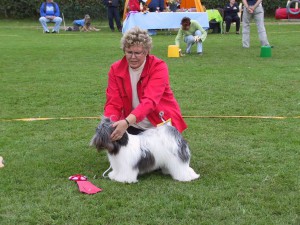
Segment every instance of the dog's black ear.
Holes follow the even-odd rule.
[[[129,138],[127,132],[125,132],[121,139],[120,139],[116,141],[111,142],[111,145],[107,146],[107,147],[109,154],[115,155],[119,153],[121,147],[126,146],[128,143]]]
[[[98,133],[96,133],[92,139],[90,143],[90,146],[94,146],[99,151],[104,150],[108,150],[110,152],[118,151],[119,145],[116,143],[111,141],[110,136],[102,135]]]
[[[126,146],[128,144],[129,136],[128,138],[128,134],[129,133],[125,132],[121,139],[117,140],[117,141],[120,146]]]
[[[110,154],[118,154],[119,151],[122,146],[126,146],[128,143],[128,134],[126,131],[120,140],[114,141],[112,142],[110,137],[112,133],[115,129],[112,125],[112,121],[108,118],[106,117],[102,117],[102,119],[100,123],[96,129],[96,133],[92,139],[90,143],[91,146],[95,146],[98,151],[105,149],[107,149]]]
[[[109,118],[103,117],[101,121],[96,129],[96,133],[93,137],[90,143],[91,146],[95,146],[98,151],[101,150],[109,148],[112,148],[112,144],[111,141],[110,136],[113,131],[113,129],[111,126],[111,122]]]
[[[98,151],[103,150],[105,149],[103,145],[102,140],[97,133],[93,136],[93,137],[90,142],[90,146],[96,147],[96,148]]]

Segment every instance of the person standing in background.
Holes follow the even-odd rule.
[[[128,12],[133,11],[138,11],[142,10],[140,8],[140,4],[139,0],[129,0],[128,3],[127,10]]]
[[[253,16],[256,23],[256,24],[261,45],[262,46],[270,46],[267,36],[265,27],[264,22],[264,10],[262,4],[262,0],[242,0],[244,5],[242,21],[243,26],[242,37],[242,44],[243,48],[249,48],[250,46],[250,21]]]
[[[62,21],[62,19],[60,16],[60,12],[59,7],[57,3],[53,2],[53,0],[48,0],[42,4],[40,8],[40,16],[39,20],[43,28],[45,34],[46,33],[50,33],[50,32],[48,28],[47,23],[51,22],[55,23],[55,25],[52,31],[52,33],[59,33],[60,26]]]
[[[103,0],[104,5],[107,7],[107,11],[109,23],[109,28],[110,26],[111,31],[115,31],[114,24],[114,20],[115,20],[117,27],[118,31],[120,32],[122,31],[122,27],[121,22],[119,8],[119,0]]]

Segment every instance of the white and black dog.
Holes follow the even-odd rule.
[[[170,174],[173,179],[180,181],[190,181],[199,178],[200,175],[195,173],[195,171],[189,166],[190,158],[190,151],[187,143],[177,129],[169,125],[163,125],[153,129],[149,129],[137,135],[132,135],[126,132],[120,140],[115,141],[111,141],[110,136],[114,129],[112,126],[112,122],[109,118],[103,117],[96,130],[96,133],[89,144],[96,147],[98,151],[104,149],[108,150],[108,156],[112,170],[108,175],[109,178],[118,182],[131,183],[137,182],[137,175],[149,172],[159,169],[161,169],[164,174]]]

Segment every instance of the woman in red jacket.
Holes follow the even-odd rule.
[[[108,76],[108,85],[106,91],[106,103],[104,109],[104,116],[108,117],[115,121],[113,125],[116,129],[111,136],[112,140],[117,140],[122,137],[126,130],[132,134],[137,134],[145,130],[156,126],[164,121],[171,119],[171,124],[176,127],[180,133],[188,127],[182,117],[180,108],[175,98],[170,86],[168,68],[165,62],[153,55],[149,55],[152,45],[152,40],[146,30],[142,30],[138,27],[134,27],[125,33],[121,40],[122,47],[125,55],[122,59],[112,64]]]

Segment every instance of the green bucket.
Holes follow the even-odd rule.
[[[267,58],[267,57],[271,57],[271,46],[261,46],[261,50],[260,57]]]

